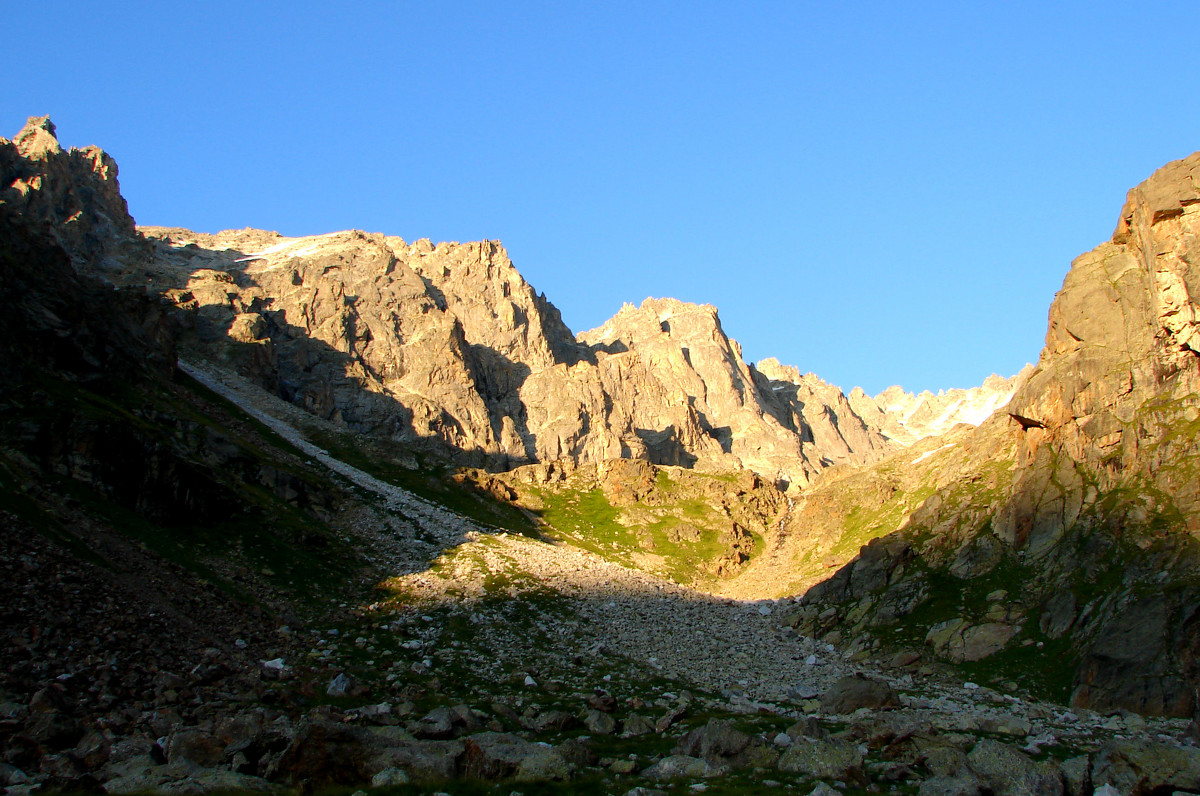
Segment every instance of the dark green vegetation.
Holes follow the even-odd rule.
[[[340,543],[328,521],[342,490],[330,485],[323,474],[306,467],[290,445],[181,373],[171,382],[156,379],[137,384],[100,380],[83,383],[40,378],[26,385],[27,402],[11,406],[0,421],[8,483],[4,501],[22,506],[19,513],[57,538],[74,537],[76,546],[86,547],[86,539],[75,538],[55,516],[66,503],[243,601],[254,602],[256,585],[287,596],[287,601],[316,608],[360,581],[363,564],[351,547]]]

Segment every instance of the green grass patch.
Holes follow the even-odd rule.
[[[726,534],[730,521],[716,510],[705,498],[685,489],[661,469],[657,475],[653,501],[624,508],[613,506],[600,487],[582,489],[566,487],[537,489],[536,493],[541,503],[540,516],[549,528],[545,533],[551,537],[566,541],[627,566],[638,566],[682,584],[692,584],[712,578],[711,565],[729,552],[730,539]],[[749,554],[751,558],[763,547],[759,534],[751,534],[753,546]]]

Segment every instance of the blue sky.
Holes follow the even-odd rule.
[[[12,136],[30,114],[51,113],[65,145],[99,144],[118,158],[122,188],[138,223],[186,226],[203,232],[251,225],[295,236],[351,228],[436,240],[500,239],[525,277],[554,302],[575,332],[600,325],[624,303],[661,295],[714,305],[750,360],[773,356],[848,389],[859,384],[872,393],[897,383],[911,390],[972,386],[994,371],[1008,376],[1039,355],[1050,302],[1073,258],[1110,236],[1126,191],[1162,164],[1200,149],[1200,107],[1192,80],[1198,12],[1194,3],[732,2],[480,3],[64,3],[45,0],[5,9],[6,28],[26,32],[0,55],[0,134]]]

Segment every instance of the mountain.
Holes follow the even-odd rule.
[[[1009,379],[994,374],[985,379],[982,385],[966,389],[941,390],[937,394],[927,391],[915,395],[898,386],[891,387],[872,398],[859,388],[854,388],[847,397],[850,405],[859,416],[866,418],[890,439],[908,446],[920,439],[944,433],[960,422],[978,426],[997,410],[1005,406],[1034,369],[1028,364],[1021,372]]]
[[[1164,166],[1130,192],[1111,240],[1075,260],[1051,306],[1045,348],[1005,409],[971,430],[959,430],[864,470],[809,493],[808,536],[862,551],[837,573],[808,591],[796,620],[805,631],[844,640],[860,651],[877,647],[882,637],[926,646],[940,656],[1003,677],[1036,676],[1061,683],[1060,695],[1078,707],[1185,716],[1192,714],[1200,643],[1200,544],[1200,339],[1196,300],[1200,293],[1200,159],[1200,153]]]
[[[209,235],[176,228],[135,229],[116,182],[116,164],[98,148],[62,151],[48,118],[36,117],[0,149],[0,783],[7,792],[210,793],[513,786],[547,792],[626,792],[674,779],[730,792],[760,792],[768,779],[805,793],[835,780],[855,788],[964,793],[1200,792],[1200,751],[1181,741],[1195,708],[1200,592],[1199,325],[1195,310],[1200,154],[1165,167],[1131,192],[1111,241],[1076,260],[1052,306],[1046,346],[1035,368],[970,390],[911,396],[893,388],[871,400],[769,359],[750,366],[712,308],[657,298],[624,307],[603,327],[575,336],[493,242],[435,244],[351,231],[295,239],[248,228]]]
[[[858,416],[839,389],[823,383],[792,380],[782,366],[763,364],[766,373],[744,362],[738,344],[725,335],[715,308],[657,298],[623,308],[601,328],[573,336],[551,303],[527,284],[498,243],[407,243],[398,238],[351,231],[292,239],[253,229],[207,235],[174,228],[142,228],[155,247],[149,262],[125,275],[128,284],[150,284],[192,315],[193,333],[183,343],[234,367],[266,388],[350,430],[452,458],[457,462],[501,471],[532,462],[559,462],[566,468],[624,457],[713,470],[752,469],[784,487],[806,485],[816,473],[836,463],[869,463],[896,446]]]

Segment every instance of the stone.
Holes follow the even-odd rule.
[[[888,662],[889,667],[894,668],[903,668],[911,666],[919,662],[922,659],[920,653],[914,650],[901,650],[893,655]]]
[[[622,730],[621,737],[626,738],[638,737],[656,732],[655,723],[649,718],[636,713],[632,713],[627,716],[622,725]]]
[[[587,703],[591,709],[609,713],[613,712],[617,706],[617,700],[608,692],[601,689],[596,689],[595,692],[587,697]]]
[[[240,792],[271,792],[279,790],[277,786],[260,778],[220,769],[198,768],[187,763],[173,763],[168,765],[152,766],[106,781],[103,786],[105,792],[111,794],[136,794],[149,792],[186,795],[195,794]]]
[[[764,768],[774,766],[779,754],[761,740],[735,729],[728,720],[710,719],[705,725],[687,733],[672,751],[672,754],[702,758],[714,766],[728,765],[733,768],[758,767]]]
[[[979,778],[996,796],[1063,796],[1063,785],[1061,775],[1053,764],[1038,764],[1015,748],[994,740],[986,739],[978,742],[967,756],[968,765]]]
[[[687,707],[684,705],[677,705],[669,710],[655,722],[655,731],[661,734],[663,733],[687,714]]]
[[[821,696],[821,712],[833,714],[849,714],[861,708],[880,709],[900,707],[899,697],[892,688],[885,683],[855,675],[839,679]]]
[[[379,772],[391,767],[402,768],[414,779],[448,779],[454,775],[464,748],[461,741],[418,741],[395,727],[379,727],[367,728],[319,719],[306,719],[298,728],[295,736],[270,767],[267,779],[287,785],[303,784],[307,787],[317,788],[329,785],[355,785],[368,782]]]
[[[867,782],[863,765],[862,755],[855,745],[839,739],[805,739],[798,740],[782,754],[778,762],[778,768],[783,771],[823,779],[838,780],[863,786]]]
[[[1081,755],[1063,761],[1060,766],[1060,770],[1063,780],[1065,796],[1085,796],[1092,792],[1091,767],[1091,761],[1087,755]]]
[[[171,734],[165,750],[169,762],[188,762],[200,767],[212,767],[221,761],[226,744],[210,733],[197,730],[184,730]]]
[[[574,726],[577,722],[576,718],[568,712],[556,709],[542,712],[531,718],[522,720],[521,725],[536,732],[560,732]]]
[[[447,739],[455,736],[455,714],[449,707],[441,706],[430,711],[418,721],[412,731],[417,738],[440,739]]]
[[[981,660],[1003,649],[1016,633],[1016,628],[1009,624],[998,622],[990,622],[979,625],[971,625],[964,619],[959,617],[934,625],[927,633],[925,641],[932,646],[937,654],[957,663]]]
[[[0,785],[7,788],[12,786],[33,784],[34,780],[29,777],[25,772],[18,768],[7,763],[0,763]]]
[[[326,690],[327,695],[335,697],[345,697],[350,693],[354,685],[352,680],[348,674],[342,672],[335,676],[330,682]]]
[[[1068,632],[1074,623],[1077,613],[1076,597],[1069,591],[1058,591],[1044,605],[1039,621],[1039,629],[1050,639],[1059,639]]]
[[[703,759],[690,756],[673,754],[658,761],[641,772],[641,776],[649,779],[662,780],[668,780],[684,778],[706,778],[718,776],[725,772],[722,768],[713,766]]]
[[[919,796],[981,796],[982,792],[979,781],[973,777],[951,777],[935,776],[921,782],[917,792]]]
[[[402,769],[394,767],[388,767],[375,774],[371,780],[371,787],[377,788],[389,787],[408,784],[410,780],[407,773]]]
[[[829,733],[815,717],[810,716],[799,720],[786,729],[786,734],[794,740],[802,738],[809,738],[820,739],[829,737]]]
[[[1125,796],[1144,796],[1169,790],[1200,791],[1200,749],[1146,741],[1114,741],[1101,748],[1094,757],[1091,769],[1091,781],[1097,789],[1108,784]]]
[[[567,762],[557,750],[527,741],[515,735],[505,733],[485,732],[466,737],[462,765],[463,775],[487,779],[512,779],[518,782],[530,782],[563,781],[570,778],[570,768]]]
[[[599,759],[589,740],[581,737],[575,737],[563,741],[558,747],[559,752],[573,770],[577,770],[596,765]]]
[[[584,720],[584,725],[591,733],[599,735],[609,735],[615,733],[617,729],[617,721],[613,718],[611,714],[595,710],[591,710],[587,714]]]

